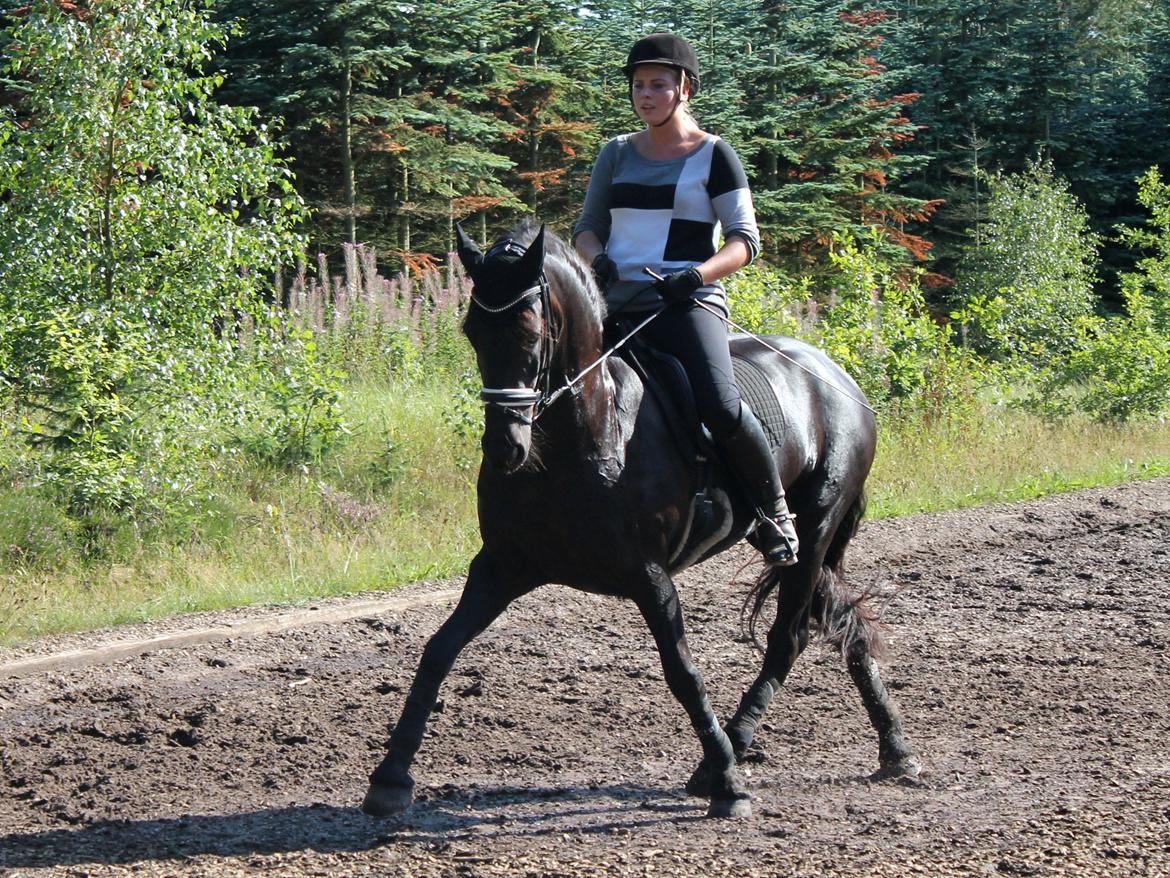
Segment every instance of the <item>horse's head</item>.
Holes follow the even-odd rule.
[[[508,474],[517,471],[527,462],[531,448],[531,430],[538,404],[547,396],[554,333],[551,328],[552,306],[548,283],[544,274],[544,226],[527,247],[510,238],[501,239],[485,253],[457,226],[459,258],[473,281],[472,303],[463,329],[474,349],[483,385],[481,397],[485,405],[485,428],[481,446],[487,463]]]

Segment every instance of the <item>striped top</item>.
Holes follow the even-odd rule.
[[[647,266],[661,275],[705,262],[719,249],[720,231],[725,239],[737,234],[747,244],[752,260],[759,253],[759,235],[746,174],[737,154],[727,143],[710,133],[689,153],[669,160],[650,160],[638,152],[629,133],[610,140],[598,155],[591,175],[582,214],[573,231],[574,236],[590,230],[602,241],[610,258],[617,264],[620,279],[605,293],[609,310],[641,311],[656,307],[663,301],[655,291],[642,292],[652,280],[642,269]],[[701,288],[696,296],[726,310],[725,293],[717,281]]]

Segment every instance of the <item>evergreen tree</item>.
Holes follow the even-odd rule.
[[[936,269],[952,275],[961,248],[976,236],[986,208],[981,175],[989,171],[1018,172],[1036,154],[1051,156],[1055,167],[1085,204],[1096,232],[1106,234],[1113,225],[1138,221],[1133,180],[1166,142],[1149,134],[1170,124],[1170,103],[1156,95],[1157,42],[1167,16],[1166,5],[1146,0],[1006,0],[994,3],[971,0],[895,0],[890,5],[905,25],[892,35],[888,56],[891,67],[901,73],[903,88],[924,95],[907,113],[924,131],[908,150],[926,161],[922,169],[905,182],[904,191],[923,197],[942,196],[946,201],[931,226],[936,243]],[[1123,251],[1115,245],[1104,250],[1107,279],[1125,266]]]
[[[407,48],[398,37],[410,25],[404,8],[371,0],[280,0],[258,6],[250,0],[221,0],[220,16],[237,22],[239,34],[224,62],[230,77],[220,96],[231,103],[259,107],[263,113],[284,118],[286,138],[294,153],[299,185],[311,204],[333,225],[339,220],[345,241],[357,242],[358,215],[367,216],[370,202],[360,195],[358,166],[375,148],[387,125],[401,118],[401,108],[386,98],[386,86],[395,72],[407,64]]]
[[[935,204],[929,200],[900,193],[889,184],[915,165],[900,151],[916,132],[901,111],[918,96],[892,93],[890,77],[880,59],[885,32],[892,24],[887,17],[848,0],[764,0],[753,30],[755,50],[744,66],[748,101],[745,111],[751,134],[744,147],[756,171],[754,191],[759,218],[781,257],[795,268],[822,254],[834,231],[861,232],[867,225],[881,229],[893,251],[923,259],[930,245],[923,238],[905,232],[907,221],[927,219]]]

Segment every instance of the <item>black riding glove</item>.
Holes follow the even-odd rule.
[[[591,266],[599,288],[604,292],[609,285],[619,280],[619,274],[617,264],[603,251],[592,260]]]
[[[678,271],[672,272],[655,283],[654,287],[666,301],[672,303],[683,302],[691,298],[694,292],[705,283],[697,268],[691,267]]]

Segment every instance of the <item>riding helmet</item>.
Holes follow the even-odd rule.
[[[691,82],[691,94],[697,94],[699,87],[699,67],[697,57],[693,49],[687,41],[671,33],[654,33],[642,38],[635,42],[630,51],[625,65],[622,69],[628,80],[632,81],[633,72],[636,67],[643,64],[658,64],[672,67],[684,71]]]

